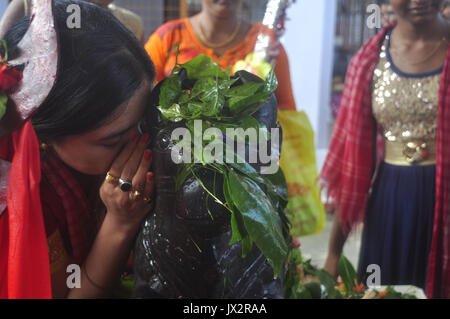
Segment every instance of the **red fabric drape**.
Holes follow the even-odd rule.
[[[0,216],[0,258],[1,262],[0,271],[0,298],[52,298],[50,272],[46,235],[40,199],[40,189],[41,171],[38,139],[29,120],[23,126],[8,137],[0,140],[0,154],[2,158],[11,161],[7,200],[8,206],[5,212]]]

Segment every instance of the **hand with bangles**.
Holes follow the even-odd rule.
[[[149,141],[149,134],[142,135],[144,136],[136,135],[133,141],[127,144],[112,164],[110,171],[107,174],[104,182],[100,189],[100,196],[107,209],[107,212],[116,219],[119,225],[127,225],[134,226],[138,225],[144,217],[153,206],[152,195],[154,188],[153,173],[149,172],[152,158],[152,152],[147,148]]]

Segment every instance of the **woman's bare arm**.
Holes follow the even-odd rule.
[[[337,277],[338,275],[338,266],[339,260],[343,250],[343,247],[347,239],[347,235],[344,234],[341,222],[340,221],[339,214],[337,211],[335,214],[334,221],[331,232],[329,242],[328,254],[327,259],[325,263],[324,269],[329,272],[332,276]]]
[[[117,283],[129,257],[138,229],[138,224],[134,227],[129,227],[117,224],[114,220],[107,215],[92,247],[88,257],[81,269],[81,287],[77,289],[71,289],[66,298],[81,298],[85,299],[92,298],[103,298],[108,297],[112,290],[113,286]]]

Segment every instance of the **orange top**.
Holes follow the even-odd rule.
[[[213,49],[207,47],[198,39],[193,30],[188,18],[168,22],[156,30],[151,36],[145,46],[145,48],[153,62],[157,73],[156,79],[158,82],[169,76],[175,65],[176,60],[177,48],[179,45],[179,50],[178,63],[182,64],[194,58],[200,54],[204,54],[208,56],[218,63],[224,70],[235,65],[236,61],[243,60],[249,53],[253,52],[257,37],[264,27],[261,23],[254,24],[249,31],[244,40],[234,48],[229,50],[221,57],[216,56]],[[278,103],[280,109],[291,110],[296,110],[295,101],[293,97],[288,58],[284,49],[280,44],[280,52],[276,60],[275,73],[279,82],[279,87],[275,93]]]

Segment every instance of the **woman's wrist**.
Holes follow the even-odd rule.
[[[140,223],[135,222],[125,221],[117,217],[113,214],[107,212],[102,227],[105,227],[109,234],[110,232],[113,237],[119,238],[123,237],[126,238],[134,238],[138,231]]]
[[[332,251],[331,250],[328,254],[327,259],[331,261],[335,261],[340,259],[341,253]]]
[[[128,223],[122,223],[116,216],[107,213],[88,256],[83,265],[82,270],[86,285],[82,285],[82,289],[72,289],[67,297],[72,298],[95,298],[107,296],[107,292],[112,288],[120,277],[131,251],[139,227]]]

